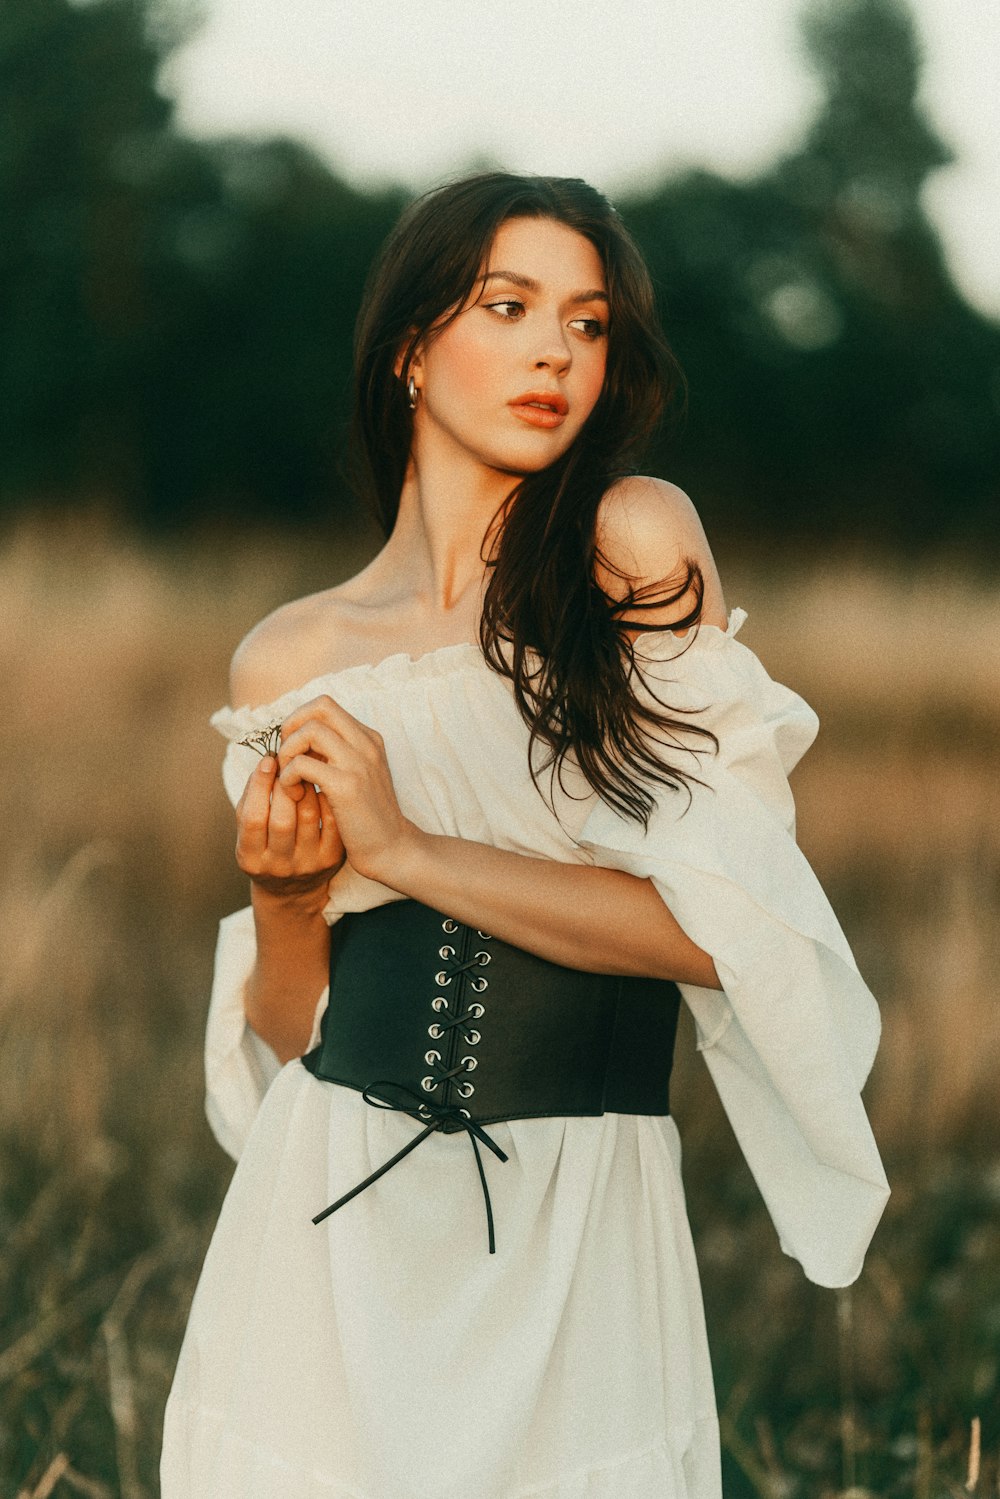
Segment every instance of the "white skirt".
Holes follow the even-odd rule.
[[[468,1135],[434,1132],[391,1170],[317,1226],[310,1219],[397,1152],[420,1128],[410,1116],[366,1104],[359,1092],[315,1079],[299,1062],[290,1062],[267,1092],[232,1180],[197,1288],[166,1412],[161,1471],[161,1499],[623,1499],[721,1499],[718,1428],[699,1281],[680,1178],[680,1141],[672,1118],[628,1115],[522,1120],[484,1126],[510,1159],[504,1163],[480,1145],[494,1212],[497,1253],[490,1255],[482,1190]]]

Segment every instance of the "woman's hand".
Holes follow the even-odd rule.
[[[278,758],[281,769],[275,786],[290,797],[303,796],[314,782],[331,808],[352,867],[361,875],[391,885],[394,865],[419,831],[402,813],[398,804],[381,735],[352,716],[329,696],[324,694],[300,706],[284,721]]]
[[[290,793],[278,777],[279,764],[273,755],[265,756],[250,776],[236,808],[237,826],[236,864],[250,877],[257,889],[286,900],[318,900],[325,905],[327,884],[344,862],[347,855],[331,807],[322,793],[318,794],[312,785],[300,785]]]

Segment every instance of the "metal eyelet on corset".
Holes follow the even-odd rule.
[[[442,922],[442,929],[449,934],[454,933],[457,929],[458,924],[454,919],[449,917],[444,919]]]
[[[447,998],[442,995],[437,995],[432,1001],[432,1008],[437,1012],[447,1011],[448,1005]]]
[[[444,959],[450,958],[456,956],[456,950],[448,944],[444,944],[439,949],[439,956]]]
[[[483,992],[488,986],[489,981],[483,976],[475,976],[470,978],[470,984],[476,992]]]
[[[477,1001],[470,1005],[468,1013],[474,1018],[481,1018],[485,1013],[485,1006],[481,1003]]]
[[[441,1025],[436,1022],[430,1025],[427,1031],[428,1035],[435,1039],[440,1039],[443,1033]]]
[[[478,1059],[471,1056],[466,1056],[461,1059],[461,1063],[465,1068],[466,1071],[473,1071],[478,1065]]]
[[[473,1029],[465,1032],[465,1038],[468,1045],[475,1045],[479,1043],[481,1039],[481,1033],[478,1031]]]
[[[477,930],[477,934],[484,940],[492,940],[492,935],[478,929]]]
[[[474,1085],[470,1082],[461,1082],[456,1085],[462,1097],[469,1097],[474,1093],[475,1089]]]
[[[491,960],[491,954],[484,951],[479,951],[474,956],[479,962],[480,966],[486,966]]]
[[[425,1061],[429,1064],[433,1064],[441,1061],[441,1053],[436,1050],[432,1049],[425,1052]]]
[[[435,983],[440,987],[450,984],[452,981],[452,977],[447,974],[443,969],[435,975]]]
[[[435,1090],[439,1081],[430,1076],[425,1076],[421,1081],[421,1085],[424,1090],[428,1092],[431,1092]]]
[[[471,1118],[470,1112],[466,1109],[460,1108],[458,1112],[467,1118]]]

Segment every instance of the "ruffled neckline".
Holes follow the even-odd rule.
[[[398,687],[405,682],[423,678],[447,676],[460,671],[474,671],[487,666],[478,645],[470,641],[438,647],[415,657],[406,652],[394,653],[375,663],[361,663],[336,671],[317,675],[266,704],[233,708],[228,705],[216,711],[209,720],[212,726],[225,734],[229,725],[243,733],[248,728],[265,727],[278,721],[307,699],[329,689],[334,683],[341,685],[364,681],[385,689]]]
[[[406,682],[448,676],[462,672],[491,671],[477,642],[460,642],[435,648],[416,657],[406,652],[394,653],[374,663],[361,663],[333,672],[319,674],[268,703],[234,708],[227,705],[214,712],[209,723],[223,735],[240,734],[278,722],[302,702],[335,684],[350,684],[362,681],[380,688],[395,688]],[[730,612],[726,629],[710,624],[700,625],[693,640],[667,629],[647,633],[636,642],[642,658],[659,659],[657,647],[660,642],[675,641],[681,648],[673,654],[680,656],[698,648],[716,650],[735,637],[747,618],[747,612],[737,606]]]

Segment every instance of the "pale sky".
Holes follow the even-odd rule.
[[[345,177],[363,187],[395,180],[420,188],[484,156],[511,170],[582,176],[611,195],[695,163],[734,177],[753,173],[795,142],[820,96],[800,52],[796,21],[803,0],[508,0],[202,0],[208,19],[196,38],[168,61],[161,83],[178,103],[178,124],[193,135],[286,133],[314,147]],[[921,100],[939,133],[958,155],[955,163],[929,178],[924,204],[943,239],[957,284],[975,306],[1000,317],[1000,0],[909,0],[926,53]]]

